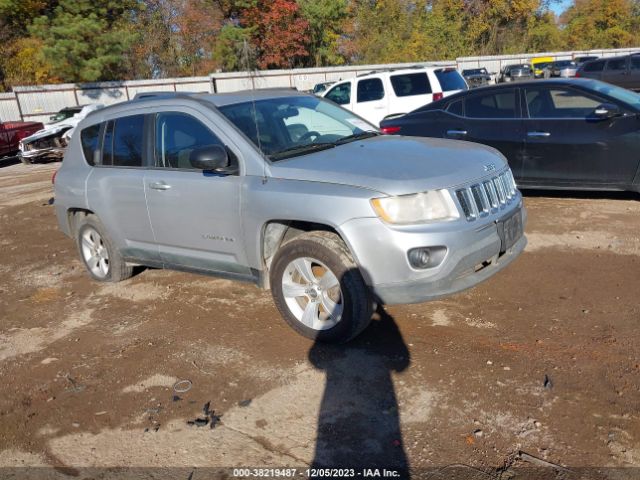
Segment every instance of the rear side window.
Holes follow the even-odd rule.
[[[625,70],[626,68],[626,58],[621,58],[623,59],[619,59],[609,60],[607,63],[606,70]]]
[[[461,116],[463,115],[462,100],[458,100],[449,104],[446,110],[448,112],[455,115]]]
[[[440,70],[436,70],[435,74],[439,82],[443,92],[446,92],[456,90],[467,90],[468,88],[466,83],[464,79],[457,70],[453,69],[442,69]]]
[[[370,78],[372,79],[359,80],[357,88],[357,102],[359,103],[379,100],[384,98],[384,90],[382,81],[378,78]]]
[[[340,84],[332,88],[324,97],[330,100],[337,104],[342,105],[349,104],[350,102],[351,86],[350,82]]]
[[[492,94],[478,95],[466,99],[465,106],[466,117],[475,118],[516,118],[516,92],[514,91],[505,92]]]
[[[109,122],[105,134],[103,152],[103,165],[107,165],[127,167],[141,167],[143,163],[142,157],[144,126],[144,115],[134,115],[120,118],[114,121]]]
[[[585,64],[583,71],[587,72],[594,72],[603,71],[605,63],[604,61],[597,61]]]
[[[640,56],[635,56],[630,58],[630,68],[633,70],[640,70]]]
[[[93,166],[96,162],[96,155],[99,143],[100,123],[86,128],[81,131],[81,141],[83,153],[86,161]]]
[[[411,73],[413,74],[392,75],[390,78],[393,89],[397,97],[410,96],[428,94],[433,93],[426,73]]]
[[[190,156],[194,149],[215,145],[224,146],[215,134],[199,121],[189,115],[176,112],[158,114],[156,118],[155,151],[155,166],[165,168],[193,169],[190,160]]]

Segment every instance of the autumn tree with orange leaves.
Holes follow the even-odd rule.
[[[302,66],[309,53],[307,49],[309,22],[301,17],[299,5],[293,0],[257,0],[254,5],[244,11],[241,18],[243,24],[249,31],[252,42],[257,51],[258,67],[263,69],[272,68],[292,68],[296,66]]]

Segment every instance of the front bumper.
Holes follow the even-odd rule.
[[[405,304],[429,301],[468,289],[489,278],[515,260],[528,244],[524,234],[505,252],[501,254],[501,241],[496,221],[520,209],[523,227],[526,222],[526,211],[519,200],[517,206],[500,211],[495,217],[473,222],[464,221],[402,228],[391,228],[376,218],[358,219],[345,223],[341,229],[349,243],[364,277],[379,302],[386,304]],[[436,267],[419,270],[409,264],[407,253],[411,248],[443,246],[447,248],[446,256]]]
[[[37,159],[52,158],[63,158],[67,145],[66,141],[61,134],[57,133],[52,135],[31,141],[27,142],[21,141],[19,144],[20,156],[23,161],[32,161]]]

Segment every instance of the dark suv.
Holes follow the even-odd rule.
[[[625,88],[637,91],[640,90],[640,53],[624,56],[607,58],[588,62],[581,65],[576,74],[576,77],[597,79],[609,83]]]

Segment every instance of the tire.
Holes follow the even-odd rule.
[[[344,242],[334,232],[316,231],[300,235],[282,245],[275,255],[271,265],[270,276],[271,289],[274,302],[285,321],[298,333],[313,340],[331,343],[345,343],[359,335],[370,323],[373,311],[373,303],[371,294],[354,260]]]
[[[105,228],[96,216],[92,214],[79,214],[76,224],[76,241],[80,257],[90,276],[95,280],[102,282],[118,282],[131,277],[133,273],[133,267],[126,264],[119,251],[114,245]]]

